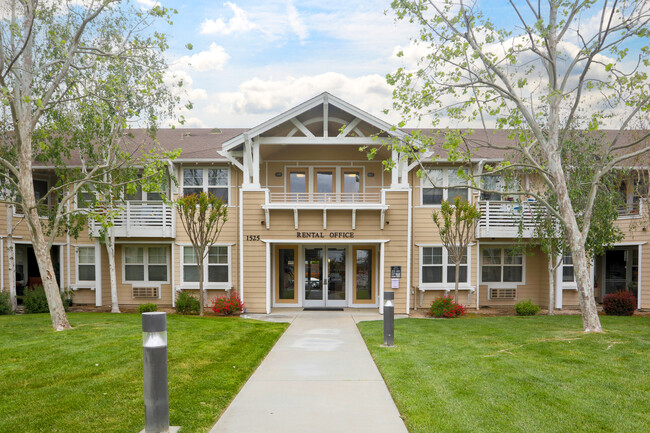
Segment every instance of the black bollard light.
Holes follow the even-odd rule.
[[[142,313],[143,350],[144,395],[145,409],[145,433],[169,433],[168,373],[167,358],[167,342],[166,313],[162,312]]]
[[[394,292],[384,292],[384,346],[394,346],[394,302],[393,304],[394,296]]]

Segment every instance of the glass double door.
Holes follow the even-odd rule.
[[[307,307],[342,307],[346,306],[346,248],[336,247],[305,247],[304,252],[304,294],[303,305]]]

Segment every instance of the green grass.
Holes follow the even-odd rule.
[[[137,432],[144,428],[141,316],[136,314],[70,313],[69,318],[74,330],[54,333],[48,314],[0,316],[0,432]],[[242,320],[237,318],[191,317],[168,315],[168,341],[170,425],[181,425],[183,433],[208,431],[288,325]]]
[[[577,316],[510,317],[446,319],[405,319],[396,321],[395,348],[383,348],[382,322],[362,322],[359,327],[374,358],[411,433],[454,432],[650,432],[650,317],[600,317],[606,333],[597,335],[581,333],[581,320]]]

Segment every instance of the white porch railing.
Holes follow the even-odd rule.
[[[170,238],[175,236],[175,209],[171,206],[159,201],[127,201],[114,220],[113,229],[116,237],[163,237]],[[101,226],[91,219],[90,224],[90,231],[93,236],[98,236]]]
[[[629,203],[617,209],[619,217],[637,217],[641,216],[642,209],[641,207],[641,203],[642,202],[638,201],[633,203]]]
[[[521,229],[523,237],[530,237],[534,235],[534,229],[537,223],[537,215],[544,210],[542,206],[536,202],[494,201],[479,201],[479,209],[481,212],[481,216],[477,226],[477,237],[500,237],[513,238],[518,237]]]
[[[270,193],[270,203],[303,204],[351,204],[360,203],[377,204],[381,203],[381,193]]]

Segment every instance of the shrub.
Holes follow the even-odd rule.
[[[429,315],[433,317],[455,318],[465,314],[466,310],[464,306],[460,304],[455,303],[452,296],[444,296],[434,300],[431,305],[429,311]]]
[[[177,313],[185,315],[186,314],[198,314],[200,311],[200,303],[199,299],[198,299],[187,292],[181,292],[176,299],[176,306],[175,306]]]
[[[49,312],[49,308],[47,300],[43,286],[37,285],[25,289],[23,300],[25,314],[26,313],[30,314],[35,313],[45,313]]]
[[[216,313],[220,315],[231,315],[235,313],[240,312],[244,310],[244,305],[241,300],[237,292],[234,290],[227,295],[223,297],[218,297],[213,300],[213,305],[212,310]]]
[[[5,292],[0,292],[0,315],[6,315],[13,314],[12,305],[11,306],[10,296],[8,292],[4,291]]]
[[[138,306],[138,311],[139,313],[152,312],[156,312],[158,308],[156,304],[152,303],[145,303],[147,304],[142,304]]]
[[[532,302],[532,300],[523,300],[516,303],[515,308],[516,314],[519,316],[533,316],[540,312],[540,307]]]
[[[607,315],[624,316],[629,316],[633,315],[635,308],[636,310],[637,301],[636,297],[630,292],[622,291],[618,291],[615,293],[605,295],[603,302],[603,309]]]

